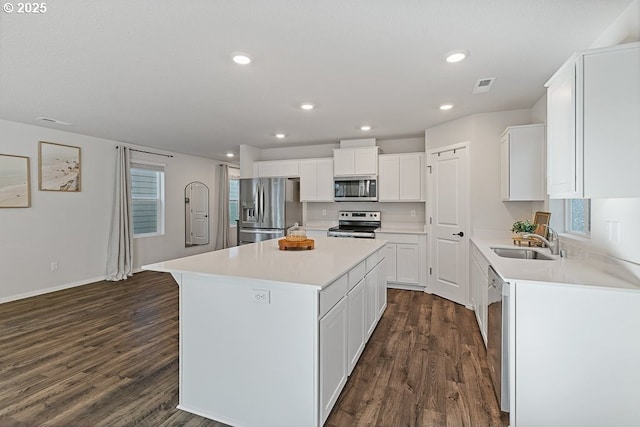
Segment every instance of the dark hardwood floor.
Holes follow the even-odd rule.
[[[178,402],[178,287],[169,274],[142,272],[123,282],[101,282],[0,305],[0,426],[222,426],[222,424],[175,409]],[[389,290],[389,305],[327,422],[326,426],[507,426],[508,420],[498,410],[488,374],[484,347],[472,312],[443,299],[419,292]]]

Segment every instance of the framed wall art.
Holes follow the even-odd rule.
[[[0,154],[0,208],[26,208],[30,207],[30,163],[28,157],[22,156]]]
[[[39,141],[39,189],[43,191],[79,192],[81,189],[81,151],[80,147],[71,146],[55,143]]]

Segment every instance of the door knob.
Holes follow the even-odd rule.
[[[454,233],[451,235],[458,235],[459,237],[463,237],[464,235],[465,234],[461,231],[458,233]]]

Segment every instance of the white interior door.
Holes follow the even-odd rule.
[[[430,267],[429,286],[432,293],[466,306],[468,297],[468,235],[469,231],[468,206],[468,147],[466,143],[443,151],[430,153],[429,158],[431,190],[431,231],[429,235],[430,243]]]
[[[191,235],[191,245],[205,245],[209,243],[209,193],[208,188],[205,184],[198,182],[194,182],[190,184],[190,213]]]

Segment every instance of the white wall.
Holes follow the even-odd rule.
[[[534,212],[543,208],[542,202],[502,202],[500,192],[500,136],[507,126],[531,124],[532,113],[529,109],[479,114],[468,116],[427,129],[425,133],[426,151],[466,141],[470,141],[470,213],[472,230],[499,230],[508,231],[516,220],[527,219],[533,219]]]
[[[389,203],[383,202],[306,202],[306,222],[309,223],[331,221],[338,222],[338,212],[341,210],[353,210],[380,211],[382,224],[402,223],[411,224],[425,224],[425,204],[421,202],[409,202],[397,203],[391,202]],[[416,216],[412,218],[411,213],[412,209],[416,212]]]
[[[29,156],[31,166],[31,208],[17,209],[0,209],[0,269],[2,276],[0,283],[0,302],[103,279],[105,274],[106,255],[112,208],[115,152],[118,142],[46,128],[0,120],[0,153]],[[136,158],[145,158],[166,164],[166,236],[136,239],[134,257],[135,265],[212,250],[212,245],[190,248],[184,248],[184,188],[190,181],[200,181],[215,189],[213,173],[214,161],[177,154],[172,158],[153,156],[146,157],[136,152]],[[82,191],[77,193],[51,192],[38,191],[38,142],[42,140],[81,147],[81,167]],[[212,241],[215,241],[215,218],[211,217]],[[58,262],[58,271],[50,272],[50,262]],[[216,200],[213,194],[210,201]]]
[[[604,47],[637,41],[640,41],[640,0],[634,0],[627,8],[589,47],[594,48]]]
[[[214,250],[216,238],[218,188],[216,180],[216,170],[220,162],[181,154],[173,153],[174,158],[167,158],[133,151],[132,158],[165,164],[165,235],[140,238],[134,238],[134,267],[138,268],[143,265],[169,259],[181,257]],[[210,235],[209,244],[185,248],[185,187],[190,183],[196,181],[202,182],[209,187],[209,219]],[[162,152],[154,149],[147,149],[154,152]],[[113,163],[106,165],[113,169]]]

